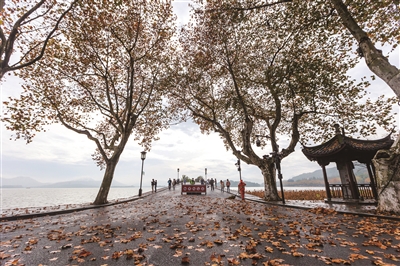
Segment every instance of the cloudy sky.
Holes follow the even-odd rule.
[[[5,130],[4,125],[1,125],[1,178],[11,178],[21,176],[27,176],[42,182],[58,182],[81,178],[90,178],[101,181],[104,172],[99,169],[91,159],[91,155],[95,149],[95,145],[85,137],[68,130],[59,125],[51,126],[46,133],[38,133],[33,142],[27,145],[23,140],[9,140],[12,133]],[[204,176],[205,168],[207,168],[207,177],[238,180],[239,176],[235,163],[236,159],[230,151],[226,151],[222,141],[217,134],[203,135],[199,131],[198,126],[192,123],[184,123],[172,127],[161,134],[159,141],[155,142],[144,163],[144,170],[143,185],[149,185],[152,178],[157,179],[160,185],[166,185],[168,178],[176,178],[178,173],[176,169],[180,169],[179,175],[185,174],[191,177]],[[140,181],[140,172],[141,164],[140,153],[143,149],[131,139],[126,147],[115,172],[114,180],[130,185],[138,186]],[[303,155],[299,146],[295,153],[284,159],[282,163],[282,172],[285,180],[302,173],[315,171],[320,169],[317,163],[308,161]],[[20,82],[17,78],[8,77],[1,85],[1,96],[2,102],[9,96],[17,96],[20,90]],[[259,169],[254,166],[242,164],[242,176],[244,180],[262,183],[263,178]],[[380,80],[376,80],[369,89],[372,97],[383,94],[387,96],[394,96],[392,90]],[[176,1],[174,6],[179,18],[178,23],[184,23],[188,17],[187,1]],[[356,68],[349,73],[354,78],[373,75],[362,61]],[[391,63],[399,67],[399,50],[390,57]],[[256,150],[260,155],[267,154],[271,151],[266,148],[266,150]],[[279,146],[284,147],[284,142]]]

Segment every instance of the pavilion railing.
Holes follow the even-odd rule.
[[[330,193],[332,198],[353,199],[350,186],[349,184],[329,184]],[[361,199],[375,199],[372,186],[369,184],[358,184],[357,186],[360,198]]]
[[[349,199],[351,198],[350,185],[348,184],[329,184],[330,192],[332,198],[338,198]]]
[[[358,184],[358,189],[360,197],[362,197],[364,199],[375,199],[374,194],[372,188],[373,187],[369,184]]]

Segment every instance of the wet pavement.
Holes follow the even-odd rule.
[[[149,193],[141,198],[137,197],[98,208],[87,209],[92,206],[80,206],[78,210],[58,208],[58,215],[46,208],[47,212],[21,214],[8,222],[4,216],[0,226],[1,240],[0,251],[1,265],[182,265],[325,265],[329,264],[342,265],[399,265],[400,255],[400,222],[395,220],[373,215],[363,207],[351,206],[338,212],[321,202],[304,202],[286,201],[286,207],[279,203],[267,204],[258,198],[248,195],[245,202],[232,194],[224,193],[218,190],[208,191],[207,195],[181,195],[179,188],[174,191],[165,190],[157,193]]]

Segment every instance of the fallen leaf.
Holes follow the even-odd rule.
[[[0,252],[0,259],[2,260],[10,257],[11,255],[10,254],[6,254],[2,252]]]
[[[223,241],[220,239],[216,239],[218,240],[214,240],[214,243],[221,245],[223,244]]]
[[[82,258],[87,257],[91,255],[92,255],[92,253],[84,249],[82,250],[81,251],[78,255],[79,258]]]
[[[126,259],[132,259],[134,255],[134,254],[133,250],[129,249],[130,250],[127,250],[124,252],[126,256]]]
[[[228,263],[231,264],[235,265],[239,265],[240,263],[237,259],[233,258],[228,258]]]
[[[189,257],[185,256],[186,257],[182,257],[181,263],[184,264],[189,264],[190,262],[190,261]]]
[[[273,253],[273,248],[271,247],[266,246],[265,249],[266,252]]]
[[[123,252],[121,251],[117,252],[119,251],[115,251],[112,255],[111,258],[114,259],[119,259],[123,254]]]

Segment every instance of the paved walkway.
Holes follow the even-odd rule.
[[[286,200],[284,205],[281,201],[277,202],[266,202],[260,198],[247,193],[244,197],[248,200],[254,201],[270,205],[284,206],[290,208],[310,209],[317,208],[333,209],[339,213],[378,217],[384,219],[400,220],[400,216],[378,214],[376,210],[376,206],[372,204],[349,204],[327,203],[323,201]],[[2,210],[2,220],[15,220],[45,216],[59,214],[63,214],[90,209],[100,208],[105,206],[109,206],[134,201],[140,199],[137,195],[130,198],[111,201],[109,204],[101,206],[95,206],[88,204],[72,204],[55,206],[37,207],[26,208],[8,209]],[[227,197],[235,195],[239,198],[237,190],[231,188],[231,193],[222,194]],[[167,188],[159,188],[158,193],[169,189]],[[143,198],[153,193],[151,192],[145,192]],[[215,191],[221,192],[219,188],[216,188]],[[181,189],[177,187],[177,192]]]
[[[218,190],[208,191],[208,195],[181,195],[178,188],[175,192],[166,190],[154,194],[148,193],[144,197],[99,208],[83,208],[78,211],[64,210],[62,214],[49,213],[45,216],[11,221],[2,221],[0,225],[1,240],[0,251],[1,265],[179,265],[183,264],[192,265],[324,265],[328,264],[343,265],[398,265],[400,244],[400,222],[397,221],[336,212],[324,208],[302,209],[306,206],[285,206],[266,204],[254,197],[248,196],[246,202]]]

